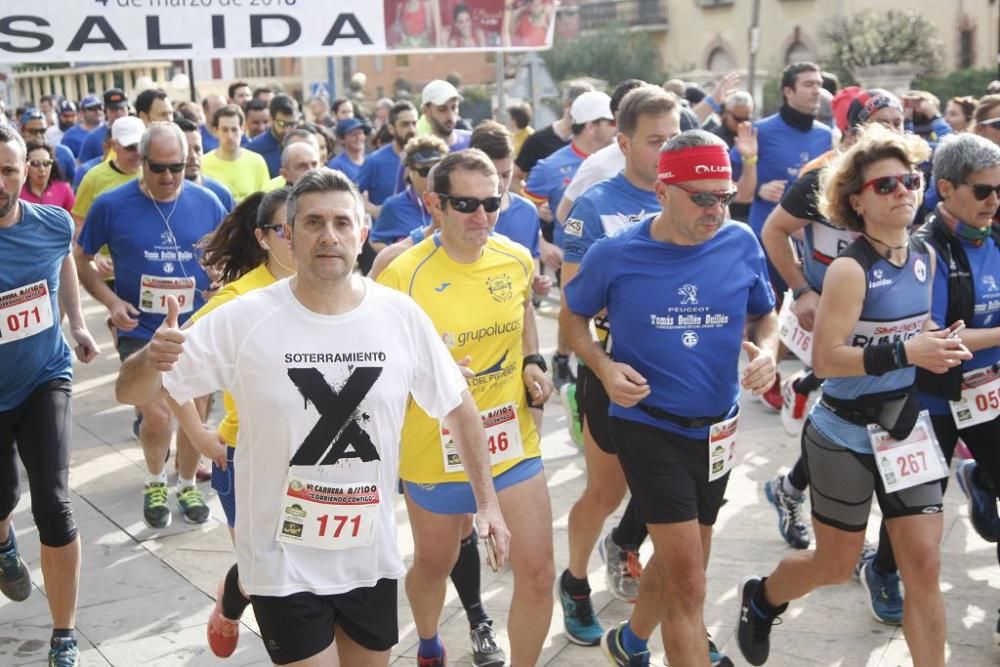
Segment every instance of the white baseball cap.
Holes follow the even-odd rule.
[[[422,95],[422,105],[429,103],[437,106],[445,104],[450,100],[456,98],[461,102],[463,98],[452,84],[444,80],[437,79],[431,81],[423,88]]]
[[[606,93],[595,91],[589,91],[578,96],[572,104],[570,111],[573,124],[582,124],[602,119],[615,120],[611,110],[611,99]]]
[[[112,138],[118,142],[121,146],[129,146],[138,144],[145,130],[145,126],[142,120],[133,116],[124,116],[115,120],[112,126],[111,131]]]

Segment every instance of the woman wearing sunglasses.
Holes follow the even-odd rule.
[[[288,186],[265,194],[258,192],[249,195],[228,215],[204,244],[203,263],[219,275],[225,284],[208,302],[192,316],[186,326],[237,297],[294,275],[296,263],[286,236],[286,204],[290,191]],[[216,432],[200,430],[187,435],[202,454],[214,459],[220,443],[225,445],[227,466],[225,470],[213,463],[212,484],[223,507],[232,538],[236,517],[234,456],[239,423],[236,404],[229,392],[223,392],[225,414]],[[238,641],[240,618],[250,600],[240,590],[238,571],[234,563],[219,585],[215,606],[210,616],[207,630],[209,646],[217,657],[227,657],[233,653]]]
[[[942,376],[917,371],[917,381],[923,406],[928,410],[946,460],[950,463],[958,438],[962,438],[974,459],[963,462],[957,469],[958,482],[970,501],[970,515],[974,528],[985,539],[996,543],[998,536],[996,501],[1000,474],[1000,411],[995,403],[1000,389],[1000,251],[993,223],[1000,200],[1000,147],[978,135],[963,134],[943,139],[934,156],[934,171],[942,201],[917,235],[937,252],[937,269],[934,281],[931,318],[937,326],[950,327],[961,321],[968,326],[961,336],[974,358]]]
[[[945,616],[939,585],[939,546],[943,529],[941,477],[947,474],[926,414],[918,416],[920,406],[914,390],[915,366],[940,374],[972,357],[952,330],[938,330],[929,317],[936,254],[923,241],[908,238],[907,229],[920,202],[922,179],[916,166],[929,156],[925,142],[912,135],[901,135],[876,124],[866,129],[855,145],[829,165],[821,180],[820,212],[835,224],[862,234],[828,267],[815,321],[813,359],[817,376],[825,378],[822,398],[812,410],[803,430],[802,448],[809,476],[816,549],[787,556],[768,577],[745,577],[740,586],[739,647],[749,663],[762,666],[768,658],[770,626],[791,602],[820,587],[849,581],[863,544],[873,494],[878,497],[906,591],[902,628],[915,666],[944,666]]]
[[[62,178],[61,171],[54,158],[54,150],[47,144],[32,142],[27,144],[27,178],[22,188],[20,198],[31,203],[53,205],[71,211],[75,202],[75,197],[71,188]]]

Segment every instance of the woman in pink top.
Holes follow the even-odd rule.
[[[68,183],[62,180],[58,165],[54,159],[54,151],[50,145],[30,142],[27,145],[27,178],[22,189],[20,199],[33,203],[57,206],[63,208],[69,213],[75,202],[75,197]]]

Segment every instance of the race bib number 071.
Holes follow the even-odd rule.
[[[0,293],[0,345],[33,336],[53,327],[53,315],[48,286],[45,279],[37,282]]]

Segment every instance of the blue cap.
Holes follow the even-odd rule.
[[[20,124],[22,127],[32,120],[39,119],[45,119],[44,115],[38,108],[30,107],[24,111],[20,120]]]
[[[82,99],[80,103],[80,108],[85,110],[90,108],[97,107],[102,107],[103,103],[100,98],[95,95],[88,95]]]
[[[77,108],[75,104],[71,101],[67,100],[62,100],[58,105],[57,110],[59,114],[66,113],[77,113]]]
[[[359,128],[363,128],[366,135],[372,130],[371,126],[365,121],[355,117],[339,120],[335,129],[335,133],[338,138],[343,138],[348,133]]]

